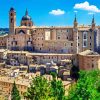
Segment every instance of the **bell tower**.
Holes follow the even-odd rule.
[[[75,48],[74,51],[74,53],[78,53],[79,52],[78,39],[78,24],[76,16],[76,13],[75,16],[74,22],[73,25],[74,23],[73,30],[73,37],[74,43],[73,47]]]
[[[9,33],[14,34],[15,34],[16,21],[16,10],[15,12],[14,8],[10,8],[9,15]]]

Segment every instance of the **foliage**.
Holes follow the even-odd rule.
[[[25,94],[25,97],[29,99],[27,100],[48,100],[50,90],[49,86],[50,87],[49,83],[48,82],[45,78],[41,76],[36,76],[38,77],[33,78],[32,83],[31,82],[30,86]]]
[[[56,75],[58,74],[54,73],[51,73],[52,77],[53,75],[53,80],[49,82],[50,81],[46,81],[48,80],[46,79],[42,76],[38,76],[34,78],[33,79],[31,84],[30,85],[30,86],[25,94],[25,97],[29,100],[64,100],[64,96],[65,92],[62,82],[63,81],[56,80]]]
[[[79,68],[75,66],[72,66],[71,71],[70,71],[72,79],[78,80],[79,76]]]
[[[15,83],[14,81],[11,93],[11,100],[21,100],[21,98],[18,90]]]
[[[54,81],[55,79],[56,81],[57,73],[53,72],[49,73],[52,75]]]
[[[51,82],[51,94],[50,94],[52,98],[53,96],[54,100],[64,100],[65,96],[65,92],[62,81],[58,80],[56,80],[56,73],[51,73],[52,77],[53,75],[53,80]]]
[[[64,98],[65,91],[63,86],[62,81],[57,80],[53,80],[52,82],[51,80],[51,97],[54,97],[55,99],[56,100],[63,100]]]
[[[80,74],[79,80],[76,82],[78,83],[76,83],[70,88],[68,98],[66,99],[71,100],[100,100],[100,71],[98,70],[92,70],[90,71],[80,71],[79,76]]]

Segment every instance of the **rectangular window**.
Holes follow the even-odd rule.
[[[79,40],[79,35],[78,38]]]
[[[78,47],[80,45],[78,42]]]
[[[86,47],[87,45],[87,41],[84,41],[83,43],[83,47]]]
[[[66,43],[63,45],[67,46]]]
[[[87,32],[83,32],[83,39],[87,39]]]
[[[16,40],[15,45],[17,45],[17,41]]]
[[[45,40],[50,40],[50,31],[45,31]]]
[[[69,32],[68,28],[67,31],[68,32]]]
[[[83,47],[87,47],[87,32],[83,32]]]
[[[84,34],[84,39],[86,39],[86,34]]]
[[[60,39],[60,37],[57,38]]]
[[[71,46],[73,46],[73,43],[71,43]]]

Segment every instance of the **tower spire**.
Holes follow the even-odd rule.
[[[78,24],[76,16],[76,12],[75,15],[74,24],[73,22],[74,26],[74,28],[77,28]]]
[[[95,23],[94,15],[93,13],[92,23]]]
[[[76,13],[75,16],[74,22],[77,22]]]
[[[95,20],[94,15],[93,13],[92,24],[92,30],[96,29],[95,28]]]
[[[28,15],[28,10],[26,9],[25,15]]]

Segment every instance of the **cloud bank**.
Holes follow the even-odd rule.
[[[75,4],[74,9],[79,9],[89,11],[97,13],[100,13],[100,9],[96,6],[94,5],[90,5],[89,2],[85,1],[86,2],[80,3]]]

